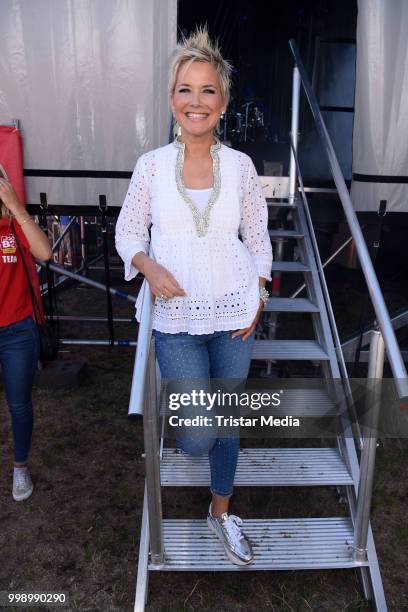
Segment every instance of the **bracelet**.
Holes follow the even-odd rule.
[[[267,303],[269,296],[269,292],[264,288],[266,287],[260,287],[259,290],[259,296],[262,301],[263,301],[264,305]]]
[[[19,222],[20,227],[21,227],[27,222],[31,220],[32,220],[34,219],[30,216],[29,216],[21,223]]]

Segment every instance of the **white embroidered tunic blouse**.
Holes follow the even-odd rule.
[[[259,306],[259,276],[271,281],[272,250],[268,229],[268,209],[256,171],[248,155],[220,144],[211,146],[212,157],[219,162],[217,190],[218,195],[211,206],[212,189],[206,196],[210,210],[207,227],[203,235],[198,234],[192,211],[185,197],[194,199],[194,190],[186,190],[177,178],[176,164],[180,148],[184,144],[175,142],[144,154],[138,160],[116,226],[116,248],[125,265],[125,280],[131,280],[139,273],[132,263],[133,256],[139,252],[149,253],[149,242],[154,259],[171,272],[187,295],[167,299],[156,298],[153,310],[152,328],[169,333],[209,334],[216,331],[242,329],[251,325]],[[143,291],[140,290],[136,304],[136,319],[140,321]],[[203,203],[197,206],[198,214],[202,214]],[[214,171],[214,184],[217,177]]]

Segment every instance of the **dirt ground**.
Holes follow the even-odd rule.
[[[133,610],[144,480],[142,421],[126,417],[135,349],[127,348],[63,346],[62,359],[84,358],[88,361],[87,375],[79,387],[67,390],[36,388],[34,392],[35,430],[30,464],[35,487],[34,495],[24,503],[14,503],[11,497],[12,450],[10,424],[4,399],[1,393],[0,446],[0,591],[66,592],[69,602],[64,610],[99,611]],[[151,575],[147,610],[154,612],[265,611],[323,612],[360,611],[371,609],[364,600],[357,571],[325,571],[221,573],[159,573]],[[408,611],[408,582],[406,576],[408,557],[408,527],[406,519],[408,496],[408,446],[406,440],[384,440],[378,449],[373,504],[372,523],[389,610],[399,612]],[[256,517],[342,516],[347,510],[338,501],[335,490],[326,488],[274,489],[254,489],[236,488],[231,510],[238,515]],[[166,489],[163,496],[165,516],[200,518],[205,515],[209,499],[207,490]],[[105,312],[104,293],[78,287],[61,293],[58,301],[60,313],[101,314]],[[106,326],[99,324],[61,323],[61,337],[107,337]],[[338,307],[342,309],[346,328],[352,325],[347,313],[353,298],[353,283],[345,287],[342,280],[336,290]],[[133,305],[114,300],[114,313],[119,316],[133,316]],[[118,337],[136,337],[135,323],[116,325]],[[121,286],[120,277],[115,274],[114,285]],[[397,291],[398,301],[406,298]]]

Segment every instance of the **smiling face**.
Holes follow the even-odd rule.
[[[202,61],[195,61],[190,64],[182,64],[178,71],[174,91],[171,97],[172,110],[176,120],[181,127],[182,134],[192,137],[203,137],[207,135],[212,137],[214,129],[226,105],[222,95],[218,74],[210,63]]]

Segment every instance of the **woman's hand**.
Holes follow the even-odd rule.
[[[255,329],[259,320],[261,313],[264,308],[264,302],[260,299],[259,307],[256,315],[253,321],[249,327],[238,330],[233,332],[231,336],[233,338],[238,336],[242,336],[243,341],[247,340]]]
[[[25,211],[24,207],[20,203],[12,185],[7,181],[3,178],[0,178],[0,198],[6,207],[14,216],[18,216],[19,213],[24,213]]]
[[[152,293],[157,297],[169,299],[178,296],[183,296],[187,295],[183,288],[179,284],[173,275],[165,268],[150,258],[146,258],[143,267],[143,273],[149,284]]]

